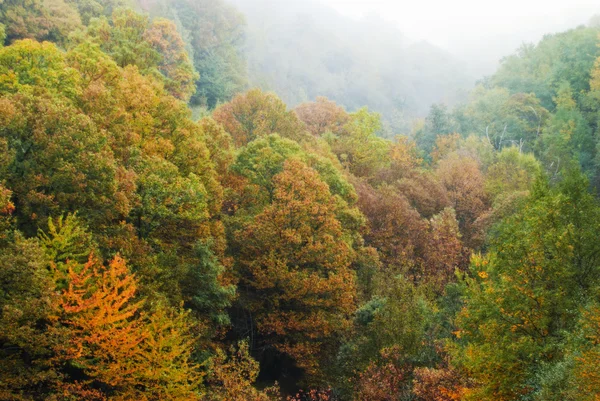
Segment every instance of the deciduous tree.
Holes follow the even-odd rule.
[[[262,342],[293,358],[298,366],[314,377],[322,367],[320,361],[327,357],[329,346],[337,341],[335,336],[349,327],[349,315],[354,307],[356,289],[350,265],[353,259],[353,251],[344,238],[342,227],[335,214],[335,202],[326,184],[320,180],[317,172],[296,160],[285,161],[284,170],[274,177],[274,200],[239,233],[241,250],[237,270],[240,279],[242,304],[251,311],[258,331],[262,336]]]

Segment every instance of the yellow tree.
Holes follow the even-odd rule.
[[[185,43],[177,31],[175,23],[166,19],[157,19],[149,26],[144,34],[144,39],[151,44],[154,49],[162,56],[162,60],[158,64],[158,68],[165,78],[165,87],[169,93],[181,100],[188,101],[196,89],[195,81],[199,78],[192,65],[186,52]]]
[[[200,398],[197,392],[200,376],[194,365],[189,363],[192,342],[186,330],[185,315],[173,315],[159,307],[154,313],[147,315],[140,309],[144,301],[135,300],[137,285],[135,277],[130,273],[123,259],[116,257],[105,268],[95,257],[91,257],[84,266],[71,265],[68,275],[68,287],[63,293],[60,307],[64,314],[63,321],[69,328],[69,341],[56,347],[57,357],[81,372],[83,385],[101,384],[102,391],[112,394],[111,398],[118,400],[194,400]],[[73,387],[66,386],[67,390],[72,391]],[[82,387],[76,386],[75,390],[80,391]]]
[[[231,348],[229,356],[223,350],[218,349],[215,355],[208,362],[208,372],[206,381],[209,387],[207,394],[202,401],[267,401],[273,399],[279,399],[279,397],[275,398],[278,392],[275,387],[260,391],[253,386],[259,372],[259,364],[250,356],[248,342],[240,342],[237,349]]]

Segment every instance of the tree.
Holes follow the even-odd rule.
[[[442,294],[446,285],[454,280],[456,270],[464,268],[468,259],[465,254],[465,250],[461,240],[461,235],[455,213],[453,209],[448,208],[431,218],[429,222],[429,230],[425,246],[423,258],[423,264],[418,274],[422,277],[423,282],[430,285],[433,290],[438,294]]]
[[[253,141],[239,151],[235,162],[231,167],[231,172],[244,178],[247,182],[243,192],[244,198],[239,200],[241,206],[250,209],[260,209],[267,203],[272,201],[274,193],[274,183],[273,178],[283,170],[285,161],[291,158],[299,159],[318,172],[320,179],[327,183],[332,194],[339,196],[340,209],[343,209],[344,201],[349,206],[353,205],[356,199],[356,194],[353,187],[345,178],[334,163],[327,158],[316,155],[304,149],[297,143],[291,140],[283,138],[276,134],[272,134]]]
[[[407,384],[410,367],[402,363],[401,351],[394,347],[390,347],[382,350],[380,360],[370,364],[365,371],[360,374],[355,397],[355,401],[398,401],[410,396],[410,391]]]
[[[500,86],[508,89],[511,94],[518,93],[533,93],[540,101],[542,106],[548,110],[552,110],[554,106],[553,100],[563,82],[567,81],[575,94],[582,94],[589,89],[590,74],[595,60],[600,54],[598,48],[598,29],[591,27],[580,26],[564,32],[546,36],[536,45],[528,44],[523,46],[514,54],[504,59],[499,69],[491,80],[492,85]]]
[[[287,110],[287,106],[274,93],[265,93],[258,89],[253,89],[246,93],[238,95],[232,100],[216,109],[213,114],[213,118],[222,125],[232,137],[236,146],[240,147],[245,145],[257,138],[276,133],[285,138],[300,141],[304,136],[305,128],[294,112]]]
[[[55,324],[58,312],[59,297],[55,290],[52,276],[47,268],[47,261],[42,249],[34,239],[28,240],[16,232],[13,241],[0,249],[0,377],[0,398],[8,400],[27,400],[40,399],[56,391],[56,382],[62,379],[61,371],[53,362],[53,347],[63,343],[67,340],[63,333],[57,330],[50,332],[49,328]]]
[[[415,208],[423,218],[430,218],[451,205],[447,190],[435,173],[435,171],[423,170],[418,170],[396,182],[394,186],[407,198],[411,206]]]
[[[328,132],[339,135],[343,130],[350,117],[348,113],[334,102],[324,97],[317,97],[316,101],[302,104],[296,107],[295,111],[299,118],[306,126],[309,132],[315,136],[321,136]]]
[[[585,343],[581,347],[576,358],[575,367],[575,386],[578,393],[582,400],[596,400],[600,395],[600,370],[597,362],[600,357],[600,310],[597,304],[594,303],[584,311],[582,318],[581,332],[585,337]]]
[[[225,308],[230,306],[236,294],[236,287],[233,285],[226,285],[222,284],[224,268],[219,262],[207,244],[199,243],[196,246],[197,261],[192,262],[185,277],[180,278],[183,296],[187,306],[200,316],[199,317],[210,320],[216,327],[227,325],[231,322]]]
[[[89,40],[95,43],[121,67],[136,65],[143,73],[155,75],[164,85],[166,90],[175,97],[181,100],[188,101],[195,90],[195,82],[199,78],[187,54],[183,40],[177,31],[175,24],[165,19],[158,19],[152,22],[145,16],[136,13],[129,9],[117,9],[112,14],[110,20],[104,17],[92,20],[86,32],[86,36],[81,40]]]
[[[237,350],[232,346],[228,356],[223,350],[218,349],[216,355],[211,358],[208,363],[208,368],[207,383],[211,386],[206,397],[202,400],[209,401],[267,401],[276,399],[278,391],[275,387],[268,388],[264,390],[257,390],[253,385],[258,376],[259,368],[258,363],[250,356],[248,343],[243,341],[238,344]]]
[[[142,282],[141,291],[147,295],[164,292],[176,306],[182,302],[181,277],[197,262],[194,248],[199,240],[210,243],[217,257],[223,259],[225,249],[223,225],[217,217],[220,213],[223,191],[214,169],[203,128],[190,120],[190,113],[185,104],[168,95],[156,79],[141,74],[139,69],[131,65],[121,68],[96,44],[84,41],[64,54],[51,44],[25,40],[0,50],[6,79],[0,84],[3,94],[0,116],[0,149],[4,150],[0,159],[0,170],[6,183],[13,191],[17,226],[31,237],[40,229],[46,230],[48,218],[56,219],[65,214],[76,212],[84,225],[88,226],[99,253],[109,257],[119,252],[126,256]],[[29,60],[29,68],[24,68],[20,60]]]
[[[397,274],[402,273],[416,278],[419,274],[423,253],[423,248],[427,235],[428,224],[410,204],[406,198],[390,186],[382,186],[376,189],[365,183],[360,183],[357,187],[359,198],[358,206],[367,218],[369,231],[364,236],[367,243],[377,249],[382,260],[384,268],[389,274]]]
[[[592,195],[588,193],[588,181],[578,173],[570,173],[556,189],[550,189],[539,180],[535,190],[524,208],[501,223],[498,233],[489,246],[491,251],[486,255],[472,257],[470,276],[466,278],[463,295],[465,304],[457,319],[458,330],[453,351],[454,363],[465,369],[478,385],[468,399],[487,400],[509,400],[524,396],[534,396],[552,384],[552,380],[541,381],[540,369],[556,367],[565,360],[566,333],[573,332],[579,319],[578,307],[591,297],[597,287],[598,243],[593,239],[598,227],[600,207]]]
[[[190,250],[195,244],[201,231],[201,227],[209,218],[207,190],[198,176],[191,174],[187,177],[182,177],[176,166],[160,158],[150,158],[146,163],[137,182],[140,199],[139,206],[132,210],[132,215],[135,216],[134,223],[141,237],[149,240],[166,249],[169,245],[186,247]],[[174,238],[173,234],[180,235]]]
[[[158,19],[153,21],[144,33],[144,37],[157,52],[162,56],[162,60],[158,63],[158,69],[166,79],[165,82],[165,87],[167,91],[177,98],[188,102],[196,89],[195,82],[199,79],[199,75],[195,72],[186,52],[183,40],[179,34],[174,23],[165,19]]]
[[[484,177],[476,160],[468,156],[463,156],[456,153],[452,153],[446,158],[439,162],[435,172],[441,184],[445,187],[451,207],[455,210],[461,233],[465,244],[472,248],[476,248],[478,244],[478,230],[475,224],[476,220],[488,209],[488,198],[484,188]]]
[[[29,38],[41,41],[50,41],[65,45],[70,33],[82,27],[80,16],[76,9],[70,5],[70,1],[60,0],[4,0],[0,12],[0,22],[5,28],[6,40],[10,43],[16,40]]]
[[[416,135],[415,139],[419,147],[428,154],[432,151],[437,137],[441,135],[448,135],[455,131],[454,123],[451,118],[451,116],[448,112],[447,107],[443,104],[433,104],[422,128]]]
[[[71,98],[76,94],[78,81],[77,72],[65,63],[64,56],[54,44],[48,42],[42,43],[27,39],[18,41],[12,45],[0,49],[0,74],[3,78],[0,82],[0,91],[4,94],[22,92],[26,93],[33,91],[41,92],[41,87],[52,93],[61,93]],[[7,110],[5,105],[5,115]]]
[[[89,119],[66,101],[47,96],[16,95],[4,98],[6,107],[0,113],[5,115],[6,123],[0,131],[14,155],[11,161],[11,173],[5,178],[14,193],[16,201],[15,205],[20,216],[19,226],[30,235],[36,234],[36,219],[46,222],[49,216],[55,217],[65,212],[81,211],[90,222],[100,225],[122,216],[127,210],[127,195],[120,192],[118,175],[113,155],[101,133],[90,124]],[[34,130],[37,134],[32,136]]]
[[[331,133],[325,138],[330,145],[333,152],[338,158],[344,167],[345,167],[356,176],[370,178],[374,176],[377,171],[389,165],[389,161],[390,143],[376,135],[382,128],[380,115],[376,113],[370,113],[367,108],[363,108],[354,113],[350,114],[349,120],[338,135]]]
[[[153,14],[176,21],[179,31],[186,42],[188,52],[195,69],[200,75],[200,79],[196,81],[196,91],[190,102],[192,106],[211,110],[220,104],[229,101],[238,93],[246,89],[248,80],[245,56],[243,50],[246,34],[246,25],[244,15],[231,5],[222,0],[166,0],[162,1],[138,1],[141,7]]]
[[[5,241],[9,240],[9,232],[13,225],[12,215],[15,209],[14,203],[11,200],[12,191],[8,190],[8,189],[1,185],[0,186],[0,246],[4,245]]]
[[[540,105],[540,101],[535,95],[520,93],[513,94],[507,89],[503,87],[496,87],[489,89],[478,85],[471,94],[471,100],[465,109],[461,111],[461,131],[467,134],[474,134],[484,138],[497,150],[507,146],[518,146],[528,151],[533,151],[549,113]]]
[[[413,391],[420,401],[459,401],[465,399],[468,395],[470,390],[468,381],[460,374],[462,373],[451,367],[444,366],[436,368],[418,368],[414,370],[415,379]]]
[[[231,137],[219,123],[209,117],[205,117],[198,122],[206,139],[206,144],[209,150],[210,158],[215,168],[216,173],[221,181],[226,181],[230,166],[233,164],[234,158],[234,150],[233,141]]]
[[[117,9],[126,5],[124,0],[65,0],[69,3],[73,4],[78,10],[84,25],[89,25],[91,19],[104,16],[109,17]]]
[[[535,159],[534,155],[522,153],[515,147],[504,148],[500,153],[498,153],[494,162],[488,169],[485,179],[485,187],[493,202],[500,201],[515,192],[524,192],[528,191],[532,188],[535,181],[541,173],[541,167],[539,162]]]
[[[60,216],[54,221],[49,218],[47,233],[40,229],[38,232],[38,239],[45,254],[49,259],[63,274],[67,274],[67,266],[68,262],[86,263],[89,254],[95,250],[96,246],[90,233],[85,227],[80,218],[75,214],[68,214],[65,216]]]
[[[290,356],[310,376],[315,377],[323,367],[320,360],[327,357],[329,348],[336,342],[335,335],[348,328],[350,314],[354,308],[355,292],[354,273],[349,269],[353,258],[352,248],[344,240],[342,226],[335,216],[334,201],[327,185],[320,180],[316,172],[297,160],[285,161],[284,170],[274,177],[275,190],[273,202],[269,205],[239,232],[240,254],[236,268],[240,281],[241,305],[250,310],[262,343]]]
[[[596,153],[595,144],[590,127],[575,102],[571,88],[567,84],[558,90],[557,97],[553,99],[556,104],[556,110],[544,129],[541,139],[542,157],[548,170],[555,173],[568,166],[571,161],[576,160],[585,171],[593,171]]]
[[[6,28],[4,24],[0,23],[0,48],[2,48],[6,39]]]
[[[95,380],[105,386],[103,391],[115,392],[114,399],[129,399],[152,400],[156,399],[175,400],[197,400],[200,375],[195,365],[190,362],[192,342],[187,330],[185,314],[173,314],[160,306],[148,316],[140,309],[144,300],[136,300],[137,282],[120,257],[115,257],[105,269],[92,255],[88,262],[76,270],[72,266],[68,274],[68,288],[63,292],[60,306],[64,314],[63,320],[69,329],[69,341],[57,346],[57,350],[62,360],[71,364],[73,368],[82,372],[84,379],[80,382],[93,388]]]

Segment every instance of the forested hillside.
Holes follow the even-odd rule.
[[[142,0],[135,2],[88,0],[0,0],[0,400],[417,401],[600,400],[600,225],[598,131],[600,104],[600,28],[586,26],[550,36],[505,58],[496,73],[471,90],[468,100],[455,106],[434,105],[426,119],[414,123],[410,136],[382,137],[385,122],[370,97],[349,96],[361,79],[340,82],[334,94],[308,82],[307,101],[291,107],[274,93],[248,87],[247,67],[265,56],[249,47],[242,53],[246,19],[236,8],[220,0]],[[319,41],[310,45],[316,54],[336,56],[326,49],[344,45]],[[384,102],[403,92],[390,83],[380,95]],[[274,64],[272,82],[287,70]],[[288,43],[287,51],[302,49],[301,41]],[[359,51],[349,62],[365,60]]]
[[[468,65],[445,51],[426,42],[415,42],[403,35],[394,24],[375,17],[357,21],[342,16],[313,0],[297,2],[270,0],[232,0],[247,17],[247,37],[245,51],[248,61],[249,80],[251,85],[275,92],[291,107],[323,95],[352,111],[366,105],[383,115],[385,132],[391,138],[395,132],[409,132],[412,118],[426,115],[431,103],[444,102],[453,105],[464,98],[477,77],[469,73]]]

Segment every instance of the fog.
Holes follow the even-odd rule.
[[[409,1],[385,0],[319,0],[319,2],[332,8],[342,14],[356,19],[360,19],[370,15],[376,15],[395,24],[406,37],[415,40],[425,40],[463,58],[471,58],[470,62],[482,67],[481,72],[488,73],[492,72],[498,60],[512,51],[524,42],[538,42],[545,34],[563,31],[587,23],[591,16],[600,13],[600,2],[592,0],[549,0],[515,0],[495,1],[462,0],[450,1],[431,0]]]
[[[466,0],[452,2],[425,0],[407,2],[386,0],[226,0],[245,15],[247,23],[245,46],[250,85],[276,92],[290,107],[325,95],[352,111],[364,105],[382,114],[390,132],[407,132],[415,118],[424,117],[434,103],[443,103],[451,107],[465,100],[476,82],[495,72],[501,59],[512,54],[524,43],[536,43],[546,34],[564,31],[589,22],[592,17],[600,13],[600,5],[590,0],[556,1],[525,1],[509,0],[496,3]]]

